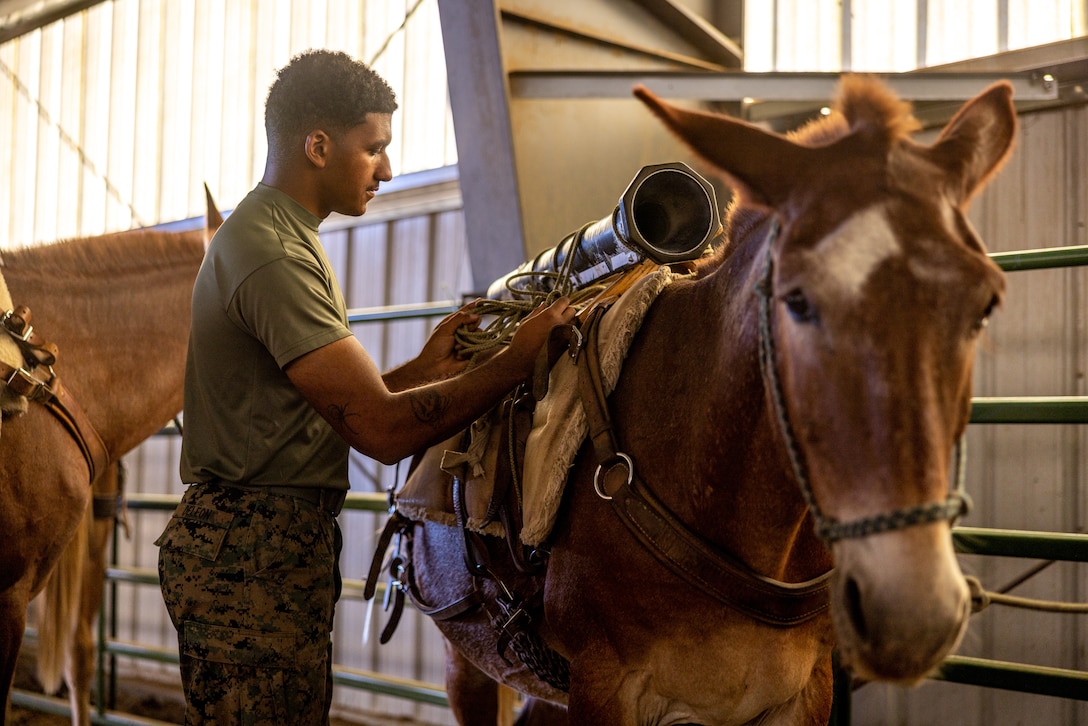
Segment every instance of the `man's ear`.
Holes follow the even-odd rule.
[[[320,129],[316,129],[307,135],[305,141],[305,153],[308,159],[318,168],[324,168],[331,150],[331,141],[327,133]]]

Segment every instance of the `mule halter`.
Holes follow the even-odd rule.
[[[955,520],[969,511],[971,501],[965,490],[966,438],[962,435],[955,447],[955,486],[945,501],[917,505],[845,522],[824,515],[813,493],[804,460],[786,409],[782,384],[778,373],[770,310],[773,293],[773,247],[779,231],[779,222],[775,218],[765,240],[766,251],[761,277],[754,289],[759,298],[759,358],[761,370],[770,394],[779,428],[782,434],[794,475],[813,519],[818,536],[829,545],[839,540],[865,537],[874,534],[945,520]]]

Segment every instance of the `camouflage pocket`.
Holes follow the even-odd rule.
[[[218,557],[223,543],[236,516],[232,513],[220,511],[195,504],[183,502],[175,512],[167,526],[155,543],[159,548],[176,549],[208,561],[215,561]]]
[[[181,636],[179,640],[182,654],[205,661],[261,668],[282,668],[293,669],[301,650],[298,635],[294,633],[274,633],[200,623],[190,621],[183,623]]]

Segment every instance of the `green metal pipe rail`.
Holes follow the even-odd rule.
[[[933,678],[947,681],[1084,701],[1088,700],[1088,672],[950,655],[939,667]],[[953,530],[953,540],[957,553],[1078,562],[1088,562],[1088,535],[958,527]],[[976,398],[972,401],[971,424],[1088,424],[1088,396],[1051,396],[1047,397],[1020,397]],[[1006,272],[1037,270],[1088,265],[1088,245],[990,254],[991,258]]]

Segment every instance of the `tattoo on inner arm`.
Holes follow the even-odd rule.
[[[340,404],[333,404],[328,407],[329,417],[336,427],[346,430],[354,434],[359,433],[352,424],[352,420],[361,418],[360,414],[349,413],[347,406]]]
[[[409,397],[414,415],[420,422],[428,424],[437,429],[445,417],[449,406],[449,397],[432,391],[410,393]]]

